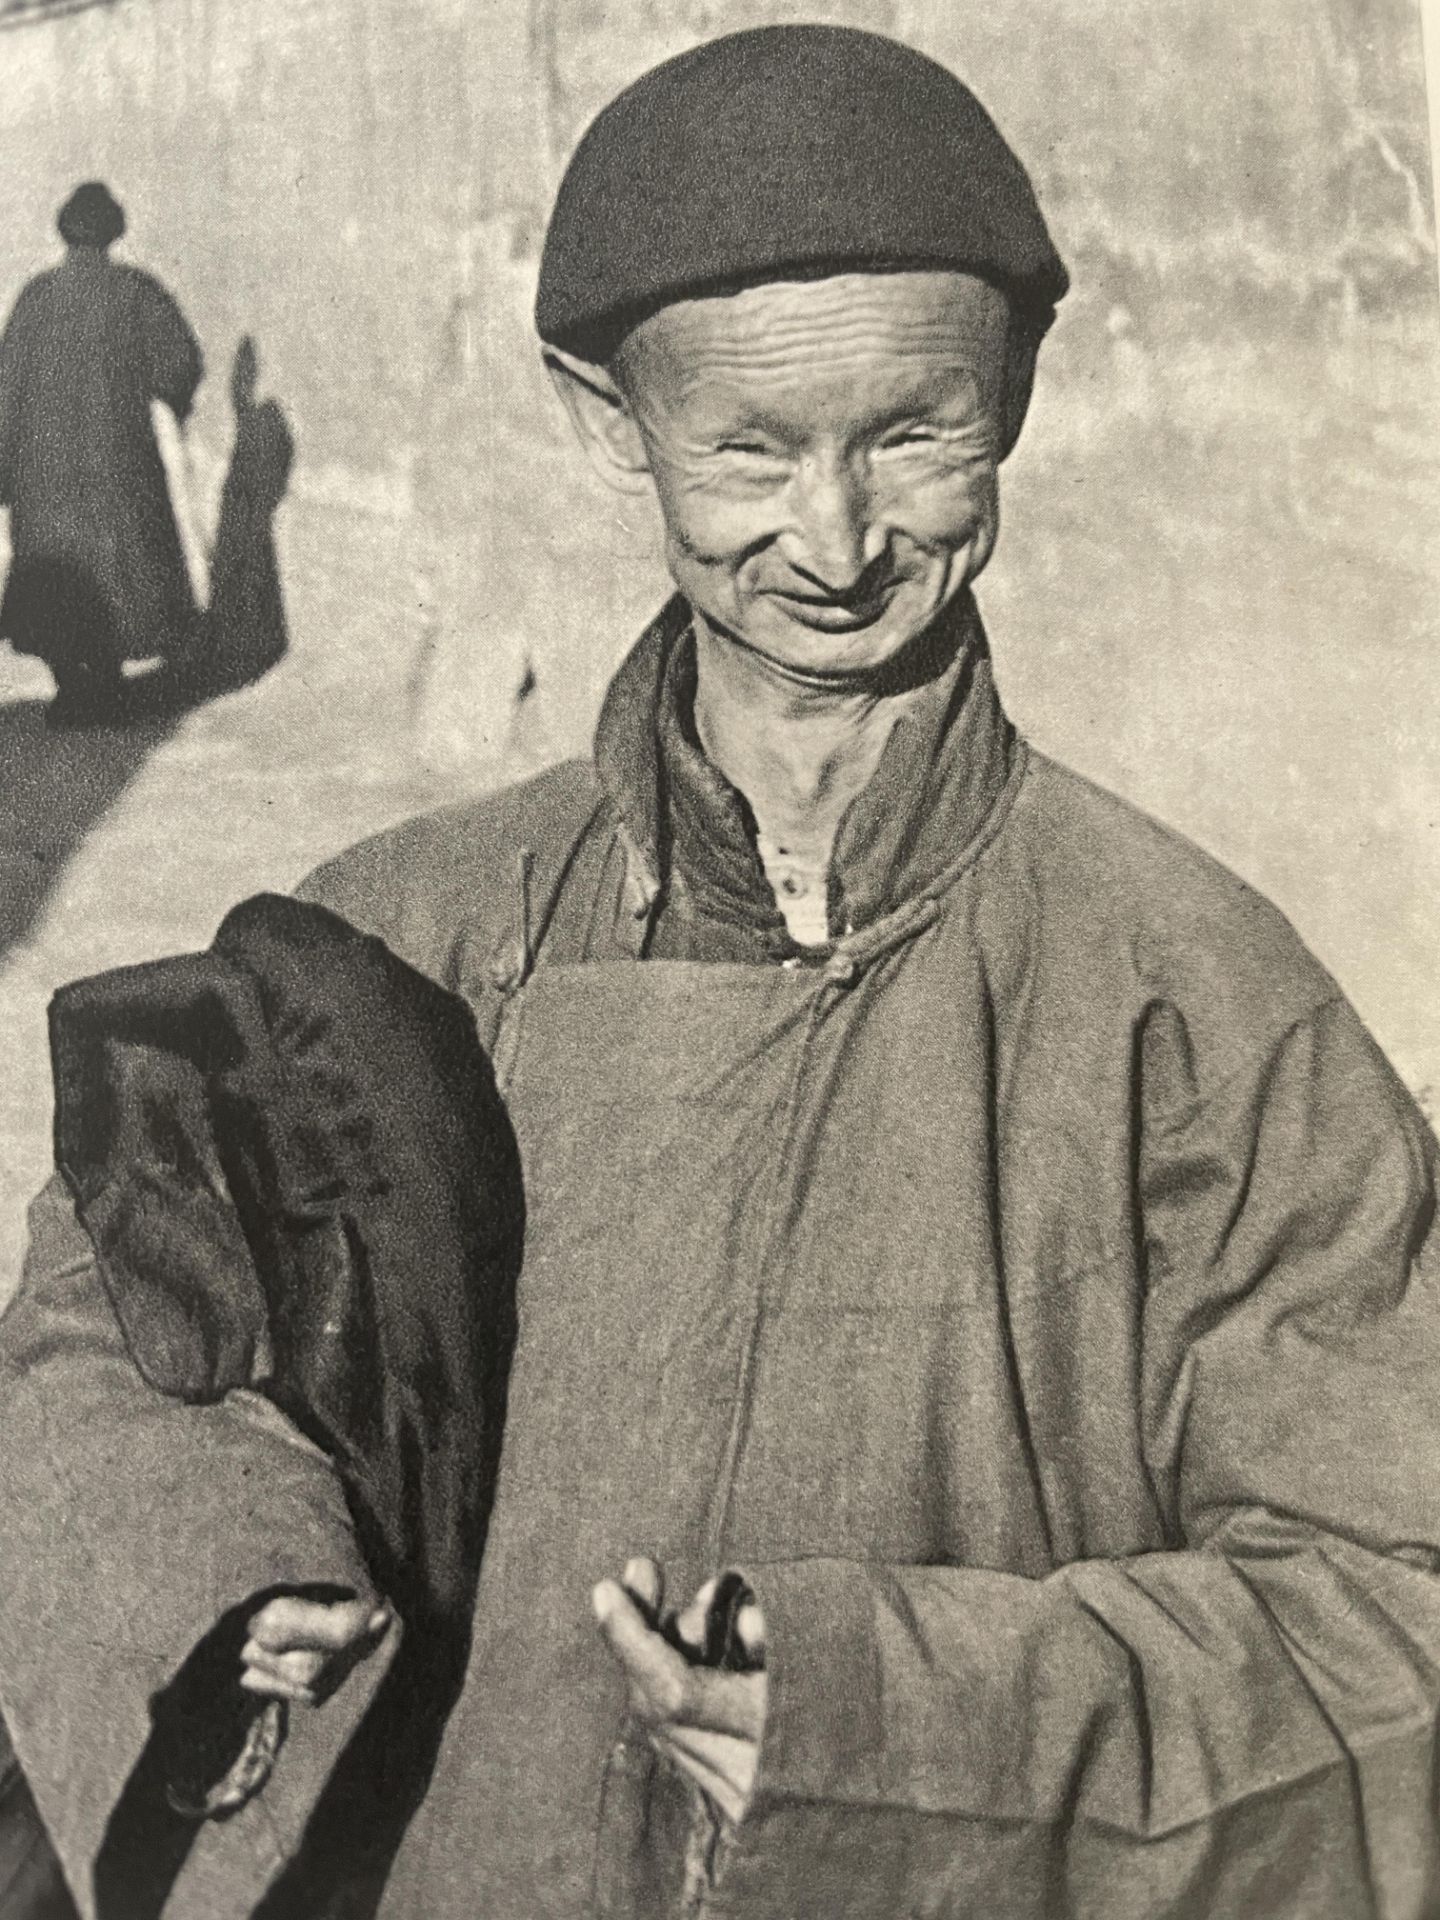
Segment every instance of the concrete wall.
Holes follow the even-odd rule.
[[[290,413],[300,457],[281,533],[292,597],[293,653],[277,677],[269,777],[283,794],[293,766],[390,770],[396,797],[444,793],[581,746],[609,668],[663,589],[651,527],[603,493],[572,452],[536,362],[527,315],[548,196],[578,129],[609,92],[658,57],[717,31],[756,21],[822,17],[888,28],[949,61],[974,84],[1029,161],[1077,283],[1045,359],[1032,424],[1009,471],[1007,534],[983,595],[1011,708],[1043,744],[1190,831],[1278,898],[1341,978],[1413,1083],[1440,1085],[1440,1028],[1429,1010],[1440,943],[1436,673],[1436,305],[1418,20],[1411,0],[1196,0],[1160,7],[1147,0],[858,0],[832,5],[705,0],[122,0],[0,33],[0,301],[49,256],[52,211],[77,177],[104,174],[130,207],[130,251],[168,281],[205,341],[213,370],[195,427],[203,483],[214,494],[229,432],[223,372],[242,333],[259,341],[264,386]],[[253,886],[292,879],[290,842],[257,846],[244,876]],[[309,787],[307,853],[332,830]]]

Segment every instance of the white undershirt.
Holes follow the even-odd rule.
[[[809,837],[787,831],[782,841],[758,830],[757,848],[766,876],[792,939],[802,946],[824,946],[830,941],[827,906],[829,855],[829,835]]]

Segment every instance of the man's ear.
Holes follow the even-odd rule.
[[[547,343],[542,352],[551,381],[593,466],[608,485],[627,492],[643,491],[649,484],[648,460],[643,440],[625,395],[608,370]]]
[[[1034,384],[1040,339],[1028,330],[1011,324],[1006,345],[1003,402],[1003,433],[1001,459],[1008,458],[1018,440],[1027,415]]]

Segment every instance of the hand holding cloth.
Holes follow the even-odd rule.
[[[199,1407],[240,1388],[261,1392],[336,1465],[369,1574],[402,1618],[402,1646],[312,1815],[302,1845],[260,1908],[265,1915],[354,1916],[373,1911],[393,1852],[423,1792],[465,1667],[475,1586],[498,1460],[524,1218],[517,1149],[467,1007],[325,909],[264,895],[229,914],[211,951],[113,972],[62,990],[52,1005],[57,1154],[134,1364],[151,1388]],[[157,1737],[179,1715],[188,1702],[157,1701]],[[112,1831],[114,1847],[135,1872],[135,1848]]]

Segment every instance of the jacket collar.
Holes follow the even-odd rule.
[[[923,697],[898,719],[872,778],[841,821],[830,876],[829,922],[835,939],[859,932],[939,888],[984,834],[1023,751],[999,702],[988,645],[975,603],[967,594],[941,617],[927,644],[938,667]],[[705,756],[694,731],[695,652],[689,607],[677,596],[666,605],[619,668],[604,702],[595,741],[595,766],[649,887],[664,892],[687,890],[701,911],[784,941],[784,925],[756,851],[753,820],[743,797]]]

